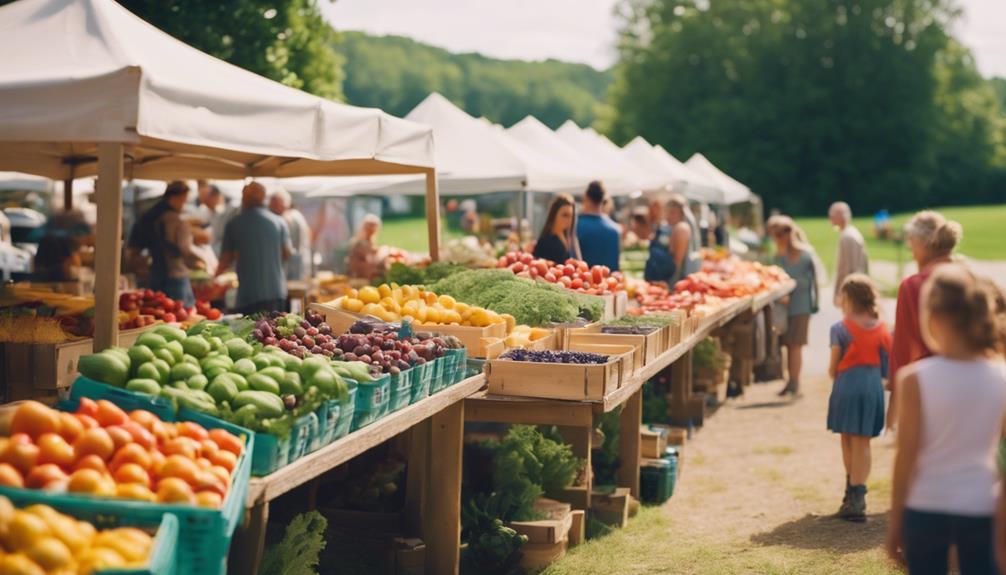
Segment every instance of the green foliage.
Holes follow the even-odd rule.
[[[595,417],[595,426],[602,432],[604,439],[602,445],[593,449],[591,460],[595,485],[610,485],[616,483],[616,476],[619,463],[619,455],[618,448],[620,432],[620,418],[621,408]]]
[[[286,529],[283,540],[265,550],[259,575],[307,575],[315,573],[319,562],[319,554],[326,547],[325,534],[327,527],[327,521],[317,510],[295,516]]]
[[[604,126],[616,141],[626,141],[638,133],[684,160],[697,151],[763,196],[768,206],[799,214],[822,212],[833,199],[847,200],[858,210],[909,209],[941,202],[977,202],[991,197],[1004,160],[1004,123],[990,85],[978,76],[971,55],[948,35],[956,13],[949,0],[729,0],[699,3],[692,0],[626,0],[621,6],[620,62],[610,96],[614,112]]]
[[[725,359],[720,352],[717,340],[708,336],[707,338],[698,343],[693,350],[693,355],[692,359],[694,367],[698,367],[707,368],[715,370],[722,370],[725,366]]]
[[[342,99],[342,58],[332,47],[337,38],[335,32],[323,19],[316,0],[246,0],[239,2],[220,2],[204,0],[184,0],[169,2],[161,0],[121,0],[121,4],[135,14],[165,32],[198,49],[243,68],[293,87],[330,99]]]
[[[495,122],[511,125],[530,113],[554,129],[569,118],[581,125],[591,124],[604,104],[600,102],[610,82],[611,72],[600,72],[586,65],[554,61],[534,62],[492,59],[476,54],[456,54],[406,38],[395,36],[374,37],[358,32],[344,32],[336,49],[344,56],[346,63],[345,95],[348,101],[356,105],[379,107],[395,115],[404,116],[431,92],[437,91],[476,117],[483,116]]]
[[[375,283],[396,283],[400,285],[431,285],[444,278],[467,269],[465,266],[449,262],[434,262],[424,268],[416,267],[396,262],[392,264],[385,276]]]
[[[494,509],[486,508],[484,499],[469,501],[462,509],[462,522],[465,526],[468,545],[462,552],[460,563],[461,574],[507,575],[519,572],[518,565],[520,558],[520,550],[527,541],[527,537],[504,525]]]

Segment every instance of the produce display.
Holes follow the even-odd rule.
[[[267,318],[259,319],[252,334],[256,341],[267,346],[277,346],[284,351],[302,359],[313,354],[333,357],[338,349],[335,344],[331,329],[322,316],[309,310],[303,316],[281,312],[274,312]]]
[[[410,266],[400,263],[396,263],[392,265],[386,275],[383,283],[405,285],[429,285],[447,276],[467,270],[466,266],[456,263],[440,261],[431,263],[425,267],[415,266]]]
[[[325,399],[348,399],[348,388],[332,362],[325,356],[313,356],[303,359],[274,346],[255,346],[237,335],[225,324],[202,322],[186,331],[166,325],[156,327],[140,336],[129,350],[114,348],[80,358],[78,371],[88,378],[132,391],[167,398],[176,405],[212,415],[255,431],[286,437],[297,417],[317,409]],[[337,366],[356,379],[370,380],[368,365],[349,363]]]
[[[355,290],[350,290],[348,294],[328,303],[332,306],[350,312],[374,316],[386,322],[398,322],[407,316],[420,325],[458,325],[484,327],[495,324],[506,323],[509,331],[516,323],[514,317],[462,302],[449,295],[440,295],[424,287],[411,285],[381,284],[379,287],[368,286]]]
[[[640,314],[658,311],[671,311],[677,309],[691,310],[701,306],[714,306],[724,299],[750,296],[775,288],[789,279],[786,273],[778,266],[767,266],[760,263],[743,261],[735,257],[724,258],[720,257],[714,260],[704,260],[701,270],[688,276],[676,283],[672,291],[660,283],[651,283],[635,295],[640,307],[634,309],[630,309],[630,313]]]
[[[378,373],[386,373],[395,375],[416,365],[421,365],[443,356],[445,349],[462,347],[460,341],[450,336],[439,336],[426,332],[417,332],[411,336],[400,337],[398,328],[390,324],[369,319],[363,319],[353,324],[347,333],[339,336],[337,342],[338,348],[343,358],[348,361],[358,361],[369,365]]]
[[[643,315],[627,315],[620,318],[616,318],[603,322],[601,326],[602,333],[615,333],[644,334],[652,332],[653,330],[677,323],[681,322],[681,317],[664,313],[653,312]]]
[[[142,327],[151,323],[149,319],[160,320],[166,323],[187,322],[191,314],[195,313],[211,320],[219,319],[222,314],[220,310],[214,308],[206,301],[197,300],[194,308],[185,308],[183,302],[173,300],[163,293],[149,290],[142,291],[131,291],[121,293],[119,299],[119,309],[124,312],[139,312],[131,321],[135,323],[129,327]]]
[[[448,240],[442,250],[441,257],[446,261],[474,267],[492,267],[496,265],[496,252],[492,245],[487,243],[481,243],[477,237],[473,236],[465,236],[467,237]]]
[[[534,343],[547,337],[552,334],[552,330],[541,328],[533,328],[525,325],[521,325],[515,327],[507,336],[504,341],[507,347],[526,347]]]
[[[244,447],[239,438],[222,429],[209,430],[193,422],[167,423],[150,412],[137,410],[127,413],[110,401],[82,398],[75,413],[60,412],[34,401],[25,401],[15,410],[10,421],[10,436],[0,438],[0,486],[24,488],[215,508],[221,507],[231,485],[231,477]]]
[[[538,279],[570,289],[591,295],[599,295],[625,290],[625,281],[619,272],[612,273],[607,266],[590,266],[584,261],[570,258],[561,264],[534,257],[530,253],[510,252],[499,258],[497,267],[508,269],[515,274],[533,279]]]
[[[603,364],[609,361],[609,356],[590,352],[539,350],[511,349],[501,355],[499,359],[507,359],[515,361],[545,363],[580,364]]]
[[[121,568],[134,569],[146,567],[154,544],[153,537],[144,530],[131,527],[123,527],[99,531],[93,524],[61,513],[47,505],[31,505],[21,509],[15,508],[8,498],[0,496],[0,533],[4,534],[0,541],[0,573],[23,574],[69,574],[88,575],[102,570]]]
[[[580,318],[597,321],[603,315],[604,301],[599,297],[578,293],[572,293],[557,286],[520,277],[506,270],[493,269],[489,270],[469,270],[445,277],[429,287],[434,293],[451,296],[457,301],[486,308],[500,314],[506,314],[514,317],[516,323],[537,327],[544,327],[552,324],[571,323]]]

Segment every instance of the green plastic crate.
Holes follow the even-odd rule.
[[[176,516],[170,513],[163,516],[154,536],[153,546],[149,555],[146,566],[131,568],[115,568],[96,571],[94,575],[175,575],[177,571],[177,550],[179,531],[179,522]]]
[[[245,440],[245,449],[239,458],[231,479],[231,487],[222,508],[218,510],[175,504],[161,504],[114,498],[93,497],[79,494],[51,493],[39,490],[0,487],[0,494],[8,497],[17,506],[41,503],[88,521],[100,529],[122,526],[157,526],[166,514],[174,515],[180,523],[176,557],[178,573],[189,575],[225,575],[226,561],[232,536],[243,515],[248,494],[252,456],[255,438],[248,430],[203,414],[184,409],[167,421],[194,421],[208,428],[222,428]],[[76,410],[80,398],[61,402],[60,409]],[[194,416],[206,416],[205,420],[197,420]]]
[[[464,379],[466,362],[466,351],[464,347],[457,349],[446,349],[445,354],[443,359],[447,360],[449,369],[445,369],[445,376],[448,380],[448,385],[453,385]]]
[[[386,375],[372,382],[356,382],[357,388],[354,410],[354,414],[351,431],[364,427],[380,419],[385,414],[390,402],[390,376]]]
[[[647,465],[640,466],[640,493],[642,501],[649,504],[661,504],[672,497],[676,483],[677,469],[677,457],[667,457],[649,461]]]
[[[357,389],[357,385],[355,381],[347,381],[349,388],[349,397],[346,403],[341,404],[341,409],[332,440],[335,441],[349,434],[351,429],[355,411],[355,400]]]
[[[342,406],[339,400],[330,400],[323,403],[317,412],[319,423],[319,429],[314,438],[311,450],[313,451],[321,448],[334,440],[336,429],[342,410]]]
[[[78,376],[72,385],[70,391],[69,399],[73,401],[84,397],[95,400],[104,399],[109,400],[128,412],[139,409],[150,411],[165,421],[174,421],[175,407],[171,400],[161,397],[135,392],[90,379],[84,376]]]
[[[448,386],[445,376],[445,366],[447,362],[443,357],[437,358],[431,363],[433,364],[430,388],[429,394],[432,395],[442,390]]]
[[[408,372],[412,370],[407,370],[396,375],[392,375],[389,380],[390,390],[390,397],[388,411],[390,413],[397,411],[409,405],[411,400],[411,391],[413,384],[413,378]]]
[[[416,403],[429,396],[431,380],[433,373],[433,364],[428,362],[421,365],[416,365],[409,371],[413,372],[413,384],[410,402]]]
[[[315,443],[314,438],[318,435],[320,428],[318,417],[316,413],[309,413],[297,419],[292,430],[289,445],[290,453],[288,459],[288,464],[294,462],[298,459],[312,452],[312,447]]]

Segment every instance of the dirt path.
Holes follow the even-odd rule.
[[[831,382],[822,373],[824,361],[809,361],[808,368],[812,374],[804,383],[804,397],[796,402],[779,401],[775,394],[782,384],[754,385],[743,399],[728,403],[713,415],[686,446],[675,496],[661,508],[645,509],[626,529],[577,549],[547,571],[550,575],[596,573],[642,574],[659,573],[751,573],[850,574],[895,573],[885,561],[881,548],[889,505],[892,446],[888,438],[874,440],[874,464],[868,494],[868,523],[852,524],[830,517],[838,508],[845,485],[838,439],[824,428]],[[826,353],[828,324],[836,319],[834,311],[826,311],[814,321],[811,355]]]

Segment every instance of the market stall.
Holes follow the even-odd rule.
[[[663,174],[668,182],[668,189],[673,193],[681,193],[691,200],[699,201],[713,193],[716,187],[715,183],[701,174],[680,163],[661,148],[653,146],[639,135],[623,147],[621,151],[628,161],[650,172]]]

